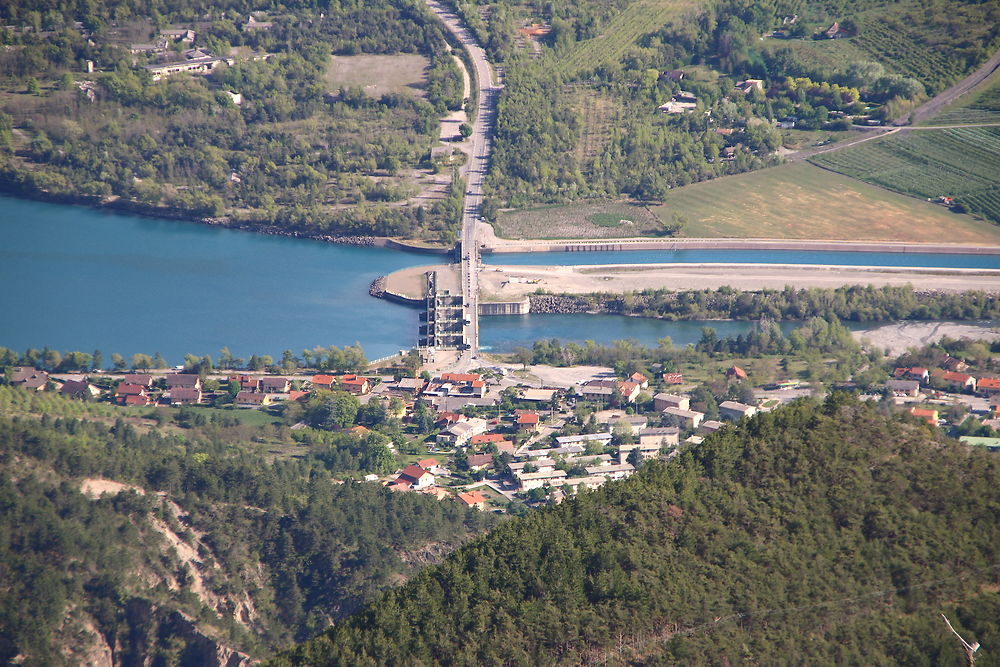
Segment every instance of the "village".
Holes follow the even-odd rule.
[[[405,437],[386,444],[397,466],[390,472],[357,474],[358,481],[380,484],[394,491],[427,493],[441,500],[453,499],[470,507],[498,512],[521,511],[527,506],[560,502],[568,496],[631,476],[646,460],[668,460],[729,425],[817,391],[800,380],[783,380],[755,385],[745,368],[732,365],[719,380],[744,401],[724,400],[707,406],[701,386],[678,372],[634,373],[624,377],[596,366],[560,370],[545,382],[526,382],[513,365],[499,363],[470,372],[404,373],[401,368],[383,368],[372,374],[270,374],[258,372],[195,373],[186,371],[57,373],[21,366],[7,369],[6,383],[28,391],[48,391],[79,400],[108,402],[136,410],[169,410],[173,407],[264,411],[277,417],[295,414],[288,407],[343,393],[353,396],[360,406],[376,406],[403,424]],[[969,444],[1000,450],[1000,377],[979,373],[962,360],[946,354],[935,367],[897,367],[885,369],[890,378],[876,387],[858,387],[846,382],[841,388],[858,392],[866,400],[881,401],[891,410],[904,411],[933,428],[942,428]],[[298,421],[290,429],[328,428],[363,438],[379,426],[366,426],[353,419],[333,427]]]

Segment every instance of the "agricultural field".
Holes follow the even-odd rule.
[[[637,0],[620,13],[606,25],[601,35],[576,43],[568,53],[560,55],[555,67],[568,78],[583,70],[592,70],[601,65],[616,63],[632,48],[641,37],[655,31],[672,19],[698,7],[702,4],[699,0]]]
[[[426,57],[416,54],[399,54],[397,55],[370,55],[332,56],[325,78],[329,91],[334,92],[343,87],[361,87],[370,97],[379,98],[388,93],[395,93],[424,97],[425,72],[430,63]]]
[[[939,114],[922,124],[929,125],[952,125],[986,123],[1000,123],[1000,71],[999,69],[973,90],[959,98],[955,103],[944,109]]]
[[[684,222],[681,232],[684,237],[753,237],[799,239],[876,240],[896,241],[1000,244],[1000,227],[968,216],[952,213],[945,207],[895,193],[803,163],[794,163],[691,185],[671,191],[664,204],[650,210],[665,221],[673,220],[675,215]]]
[[[872,59],[867,53],[856,45],[854,39],[820,40],[814,40],[810,38],[803,39],[766,39],[764,49],[768,52],[786,48],[791,50],[798,62],[811,71],[826,74],[826,78],[844,70],[850,63]]]
[[[810,160],[828,169],[899,192],[922,198],[952,197],[969,210],[979,214],[996,223],[1000,223],[1000,127],[969,127],[923,131],[911,130],[842,150],[815,156]]]
[[[644,206],[627,202],[588,201],[564,205],[543,206],[502,213],[495,226],[499,237],[511,239],[610,238],[642,236],[653,236],[659,234],[663,228],[656,217]]]
[[[613,125],[617,119],[620,109],[618,103],[612,98],[581,87],[577,90],[573,109],[580,115],[582,122],[580,140],[576,149],[576,157],[578,162],[583,165],[589,164],[604,151],[610,141]]]

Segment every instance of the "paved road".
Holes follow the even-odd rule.
[[[470,56],[473,64],[473,72],[478,92],[478,103],[473,124],[472,149],[468,165],[466,191],[462,219],[461,244],[462,287],[466,310],[465,340],[469,348],[461,353],[456,364],[457,370],[477,366],[479,344],[478,317],[478,301],[479,295],[478,278],[480,262],[479,249],[476,240],[476,231],[483,194],[483,185],[488,168],[497,99],[501,86],[494,83],[493,73],[484,51],[476,41],[473,35],[448,8],[434,0],[426,0],[429,7],[463,46]]]

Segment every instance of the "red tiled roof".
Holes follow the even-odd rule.
[[[121,382],[117,388],[116,395],[121,396],[138,396],[144,394],[146,387],[139,384],[133,384],[125,382]]]
[[[518,416],[517,421],[518,424],[526,425],[535,424],[539,424],[539,415],[534,413],[523,413]]]
[[[317,374],[312,377],[312,384],[317,385],[331,386],[335,381],[334,377],[329,375]]]
[[[942,376],[945,380],[953,382],[966,383],[973,378],[972,376],[964,373],[954,372],[947,372]]]
[[[426,470],[430,468],[438,465],[438,461],[433,458],[428,458],[418,461],[417,464],[418,466]]]
[[[503,441],[505,438],[504,434],[494,433],[475,435],[471,437],[471,444],[475,445],[484,443],[497,442]]]
[[[443,373],[440,377],[441,380],[448,382],[462,382],[469,383],[477,381],[481,379],[480,374],[470,373]]]
[[[457,494],[458,499],[467,505],[471,507],[481,503],[485,503],[487,499],[478,491],[470,491]]]
[[[289,400],[296,401],[308,395],[309,392],[298,390],[293,390],[289,392]]]
[[[411,464],[404,469],[400,474],[400,478],[409,478],[415,481],[419,480],[424,475],[429,473],[418,465],[414,464]]]
[[[1000,379],[990,378],[982,378],[977,382],[979,389],[1000,389]]]

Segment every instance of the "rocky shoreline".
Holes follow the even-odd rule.
[[[370,285],[369,290],[369,295],[376,298],[383,298],[386,292],[386,276],[382,275],[375,278]]]

